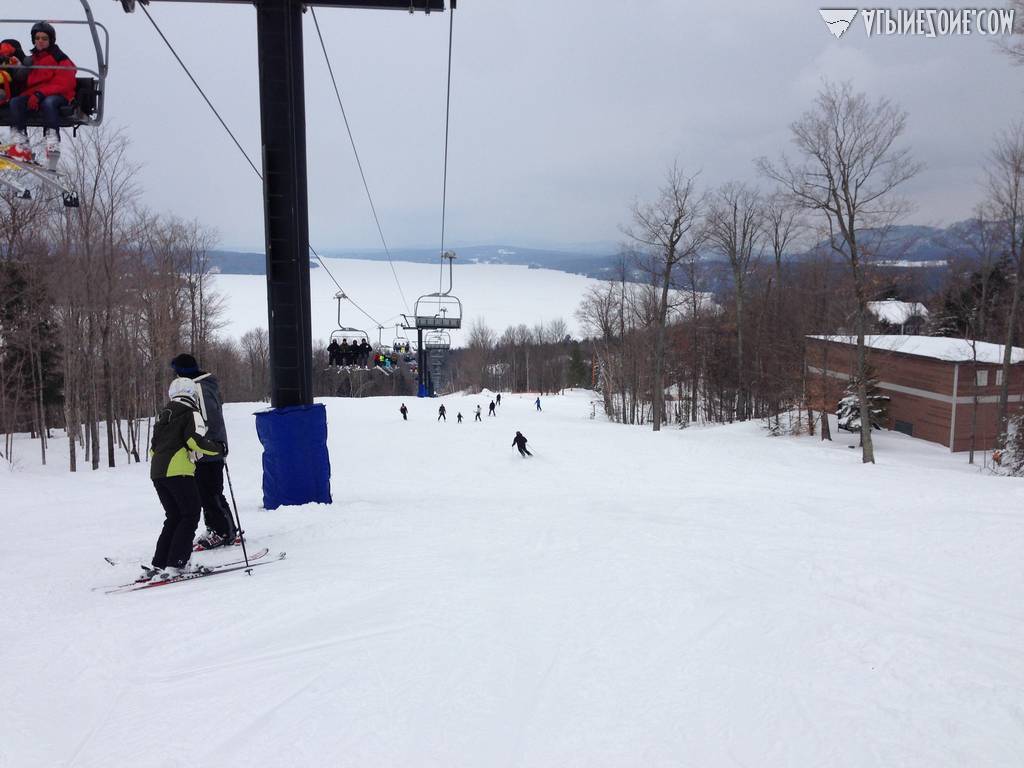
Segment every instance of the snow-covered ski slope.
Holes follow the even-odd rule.
[[[260,511],[260,451],[249,404],[227,405],[232,479],[251,547],[288,551],[288,559],[257,570],[128,594],[106,595],[92,587],[119,583],[152,550],[162,517],[144,465],[68,475],[54,440],[51,466],[42,471],[21,442],[22,467],[0,475],[0,702],[0,766],[7,768],[208,768],[263,766],[456,767],[789,766],[974,766],[1020,768],[1024,750],[1024,482],[980,474],[944,449],[894,433],[877,435],[878,466],[862,466],[845,432],[831,446],[812,438],[768,438],[756,423],[653,432],[591,420],[588,392],[542,398],[543,413],[534,411],[534,395],[505,395],[498,416],[474,424],[471,412],[490,397],[447,397],[448,422],[436,423],[438,400],[406,399],[411,420],[401,421],[398,398],[328,401],[334,505]],[[516,429],[524,432],[537,456],[523,460],[510,445]],[[125,562],[113,569],[104,554]]]

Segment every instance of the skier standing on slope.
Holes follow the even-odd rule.
[[[178,576],[187,565],[192,552],[192,540],[199,522],[201,505],[199,488],[195,477],[196,467],[191,457],[196,454],[215,456],[224,453],[225,448],[222,444],[203,436],[206,428],[199,410],[199,386],[192,379],[180,377],[173,380],[168,391],[169,400],[157,415],[154,427],[150,452],[151,478],[165,513],[165,519],[147,575],[154,576],[165,573],[170,577]]]
[[[541,411],[542,410],[539,395],[535,401],[536,411]]]
[[[457,421],[458,423],[462,423],[463,417],[460,411],[457,414]]]
[[[438,411],[438,421],[442,420],[442,419],[446,421],[446,410],[445,405],[441,404]]]
[[[474,421],[482,421],[481,412],[481,407],[479,404],[476,406],[475,417]]]
[[[521,432],[517,431],[512,443],[512,445],[518,448],[520,455],[524,458],[529,455],[530,456],[534,455],[526,448],[527,440]]]
[[[403,403],[399,409],[403,419],[407,421],[407,418],[408,410],[405,404]]]
[[[197,457],[195,476],[199,489],[206,531],[195,543],[205,550],[233,544],[238,533],[231,510],[224,495],[224,461],[228,451],[226,429],[221,405],[222,401],[217,378],[212,374],[201,370],[192,354],[182,353],[171,360],[171,367],[178,376],[192,379],[197,385],[197,407],[207,428],[207,437],[224,445],[222,455]]]
[[[501,404],[501,395],[502,394],[498,393],[495,399],[498,406],[502,405]]]
[[[489,411],[488,415],[491,416],[496,416],[495,407],[495,402],[496,401],[492,400],[489,405]]]

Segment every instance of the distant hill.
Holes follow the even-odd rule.
[[[458,259],[456,264],[495,264],[516,265],[555,270],[605,280],[613,274],[616,258],[613,252],[597,253],[585,250],[555,250],[535,249],[504,245],[489,245],[465,247],[456,249]],[[216,250],[210,252],[211,262],[216,270],[223,274],[265,274],[265,254]],[[437,249],[393,249],[390,257],[396,261],[419,263],[440,263]],[[319,252],[325,257],[379,261],[387,261],[388,255],[382,250],[325,250]],[[318,266],[314,259],[311,265],[314,269]]]
[[[944,228],[919,225],[902,225],[883,230],[862,230],[858,232],[861,242],[875,264],[895,269],[944,269],[947,261],[956,254],[970,256],[970,243],[978,241],[978,224],[976,220],[965,220]],[[494,264],[517,265],[554,270],[599,279],[617,279],[619,259],[615,243],[568,245],[561,249],[527,248],[505,244],[469,246],[454,249],[458,257],[456,264]],[[210,253],[213,267],[222,274],[265,274],[265,257],[263,253],[216,250]],[[418,263],[440,263],[436,248],[392,249],[391,258],[396,261]],[[334,258],[385,261],[389,256],[382,250],[333,249],[320,251],[322,255]],[[790,254],[791,260],[831,254],[831,250],[826,240],[805,251]],[[723,256],[706,247],[701,255],[713,273]],[[628,279],[643,281],[646,277],[631,264]],[[311,267],[318,267],[314,259]]]

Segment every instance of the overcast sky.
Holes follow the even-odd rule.
[[[832,36],[817,11],[822,4],[788,0],[766,4],[668,0],[461,0],[455,13],[446,244],[512,243],[527,246],[620,240],[633,200],[652,198],[673,160],[711,186],[732,179],[758,181],[752,160],[789,148],[789,123],[810,106],[823,78],[851,80],[856,89],[895,100],[909,112],[905,140],[927,168],[904,189],[917,206],[914,223],[942,224],[966,217],[980,197],[981,168],[994,134],[1024,116],[1024,71],[996,51],[990,38],[867,38],[860,17],[841,40]],[[436,247],[440,244],[445,88],[449,15],[320,8],[317,12],[385,236],[392,247]],[[263,248],[263,213],[260,183],[140,11],[128,16],[116,0],[91,0],[93,12],[112,32],[107,121],[129,133],[146,206],[215,226],[225,247]],[[150,11],[259,166],[259,121],[254,9],[250,6],[153,2]],[[330,83],[310,14],[305,15],[307,124],[311,242],[320,249],[381,247]],[[80,0],[2,0],[5,17],[82,18]],[[91,46],[80,30],[60,28],[60,43],[78,64],[95,66]],[[28,25],[7,25],[2,33],[28,42]]]

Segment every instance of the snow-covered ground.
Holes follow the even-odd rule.
[[[594,279],[552,270],[532,269],[525,266],[456,263],[453,274],[453,294],[461,300],[463,307],[463,330],[451,332],[454,346],[464,346],[472,322],[483,320],[497,335],[526,317],[545,323],[560,319],[565,322],[570,334],[579,339],[580,334],[574,314],[589,287],[603,284]],[[440,265],[396,261],[397,285],[390,264],[386,261],[324,258],[327,268],[349,296],[369,315],[384,327],[382,339],[389,343],[395,336],[394,324],[402,322],[401,313],[411,314],[417,297],[448,288],[446,272],[443,286],[439,285]],[[262,275],[228,275],[214,276],[215,289],[225,298],[223,335],[237,339],[254,327],[267,327],[266,277]],[[311,269],[312,338],[327,341],[331,331],[337,327],[336,285],[322,268]],[[342,325],[365,330],[374,342],[379,337],[376,326],[347,301],[342,304]]]
[[[55,439],[49,468],[39,469],[32,445],[19,444],[21,467],[0,474],[0,659],[0,765],[6,768],[332,766],[610,766],[889,766],[1018,768],[1024,759],[1024,482],[983,475],[940,447],[887,431],[876,438],[879,464],[864,467],[845,432],[831,445],[812,438],[768,438],[756,423],[653,433],[592,419],[588,392],[542,398],[544,412],[535,412],[532,395],[506,396],[497,417],[473,424],[471,413],[487,397],[447,397],[448,422],[436,422],[437,401],[409,399],[410,421],[399,418],[400,399],[328,400],[334,505],[260,510],[260,452],[249,404],[228,405],[232,480],[251,546],[288,551],[288,559],[253,571],[113,596],[91,588],[126,581],[152,550],[162,517],[144,465],[68,475]],[[516,428],[524,432],[537,456],[523,460],[510,445]],[[106,565],[104,554],[125,560],[120,567]],[[199,556],[212,561],[235,553],[213,552]]]

